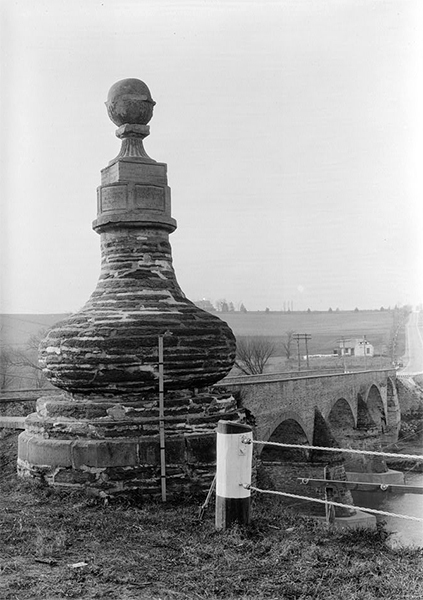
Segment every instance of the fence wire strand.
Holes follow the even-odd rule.
[[[328,504],[339,507],[351,509],[379,515],[400,518],[419,522],[423,522],[422,518],[399,514],[373,509],[352,505],[348,505],[336,502],[304,496],[273,490],[264,490],[248,484],[243,484],[243,488],[260,493],[278,495],[296,499],[314,502],[327,505]]]
[[[296,444],[288,444],[277,442],[251,440],[250,438],[246,438],[242,441],[247,444],[267,445],[285,448],[291,448],[306,450],[312,450],[349,453],[369,455],[393,458],[400,458],[423,461],[423,455],[412,455],[397,453],[387,453],[375,451],[339,448]]]
[[[377,515],[399,518],[423,523],[423,518],[400,514],[352,505],[348,505],[336,502],[294,494],[273,490],[264,490],[248,484],[243,484],[243,488],[260,493],[277,495],[304,501],[309,501],[327,505],[329,504],[338,507],[361,511]],[[287,444],[278,442],[260,441],[249,438],[244,438],[243,443],[248,444],[267,445],[285,448],[290,448],[310,450],[351,453],[385,457],[402,458],[412,460],[423,461],[423,456],[394,453],[388,453],[373,451],[329,447],[294,444]]]

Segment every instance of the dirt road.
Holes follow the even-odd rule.
[[[418,312],[411,313],[406,326],[406,353],[404,357],[404,367],[399,371],[398,375],[411,376],[423,373],[423,340],[419,324],[420,313]]]

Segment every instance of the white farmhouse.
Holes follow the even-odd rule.
[[[369,342],[367,340],[365,336],[361,338],[353,339],[348,339],[344,338],[338,341],[338,347],[334,349],[334,354],[341,356],[374,356],[374,346]]]

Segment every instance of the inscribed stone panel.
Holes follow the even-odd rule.
[[[164,187],[140,185],[135,185],[135,208],[139,208],[147,210],[151,210],[163,212],[165,211],[165,192]]]
[[[102,212],[113,211],[125,210],[127,206],[127,190],[126,186],[109,186],[101,189],[101,208]]]

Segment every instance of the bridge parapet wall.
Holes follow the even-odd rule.
[[[240,393],[242,406],[250,411],[256,420],[256,433],[258,438],[267,441],[280,423],[286,419],[294,419],[301,425],[310,444],[313,440],[315,411],[316,407],[326,420],[336,402],[342,398],[349,404],[357,426],[358,410],[357,404],[359,395],[366,403],[372,386],[376,387],[382,400],[385,421],[388,421],[388,378],[395,382],[396,372],[393,368],[373,371],[357,371],[346,373],[337,373],[299,376],[291,378],[282,377],[278,379],[242,377],[236,378],[232,383],[230,377],[219,383],[230,389]]]

